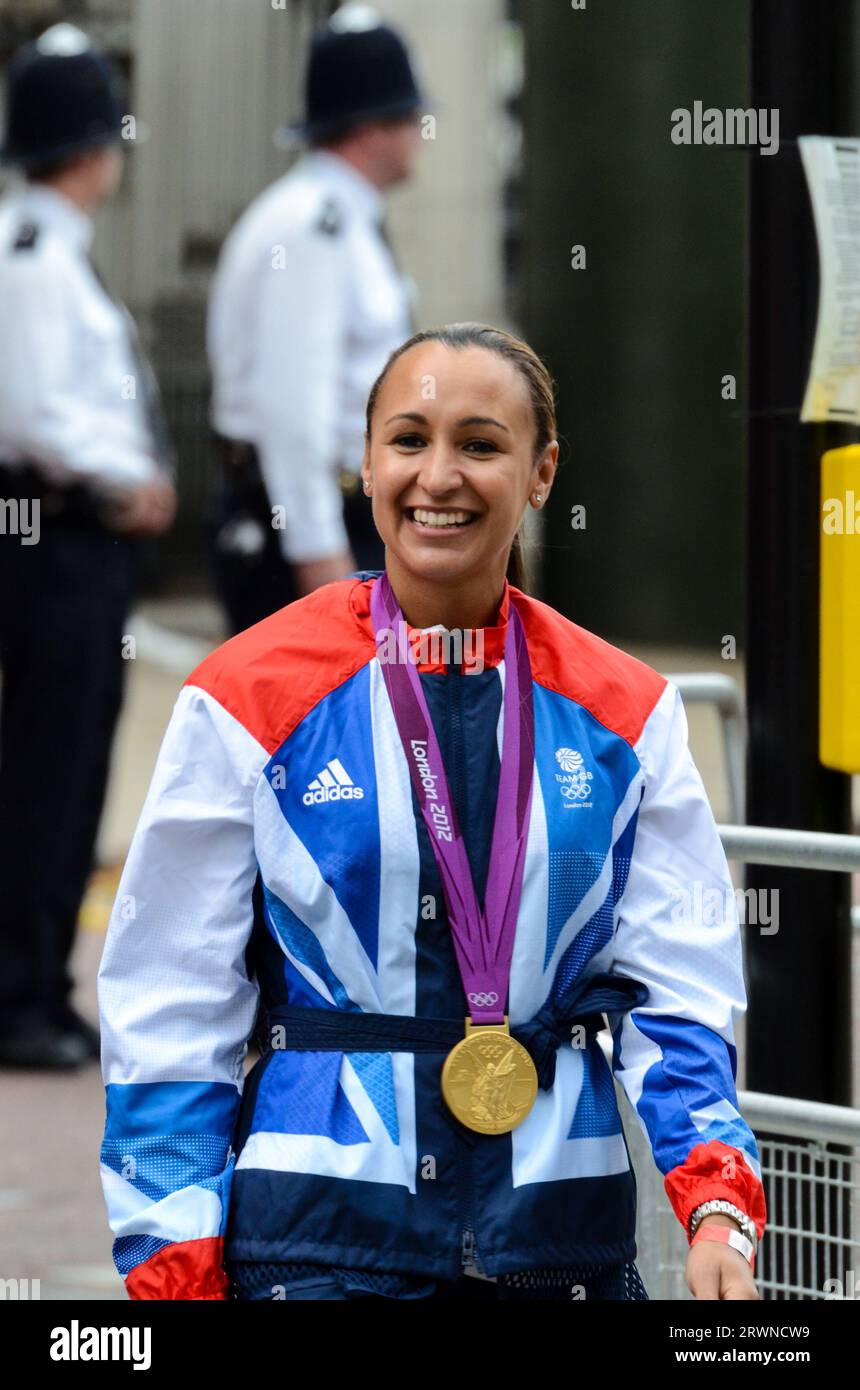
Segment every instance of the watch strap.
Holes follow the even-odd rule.
[[[701,1204],[692,1212],[689,1224],[689,1231],[690,1239],[694,1236],[702,1219],[707,1215],[719,1213],[731,1216],[739,1225],[743,1234],[750,1240],[755,1251],[758,1244],[757,1230],[754,1221],[736,1205],[724,1199],[712,1198]]]

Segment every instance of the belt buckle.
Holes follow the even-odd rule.
[[[60,516],[68,510],[69,502],[68,498],[64,496],[61,490],[48,488],[40,499],[40,506],[43,513],[50,518]]]
[[[342,495],[346,497],[354,494],[358,488],[359,484],[359,479],[357,474],[349,470],[343,468],[339,470],[338,481]]]

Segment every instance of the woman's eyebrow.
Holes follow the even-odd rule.
[[[491,425],[501,429],[506,432],[510,432],[507,426],[492,417],[485,417],[476,415],[463,418],[455,422],[457,428],[473,425]]]
[[[455,422],[456,429],[472,425],[491,425],[510,433],[509,428],[505,425],[492,417],[474,415],[460,419]],[[385,426],[397,420],[408,420],[419,424],[426,425],[430,423],[425,416],[418,412],[400,412],[385,420]]]

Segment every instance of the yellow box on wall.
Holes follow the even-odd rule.
[[[853,445],[824,452],[821,463],[820,641],[820,687],[819,758],[825,766],[848,773],[860,773],[860,445]]]

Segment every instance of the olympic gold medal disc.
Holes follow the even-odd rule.
[[[463,1125],[480,1133],[491,1134],[506,1133],[517,1127],[529,1112],[537,1095],[538,1079],[533,1059],[525,1047],[510,1035],[507,1022],[497,1025],[475,1025],[467,1018],[465,1037],[454,1046],[444,1062],[441,1078],[442,1094],[450,1110]]]

